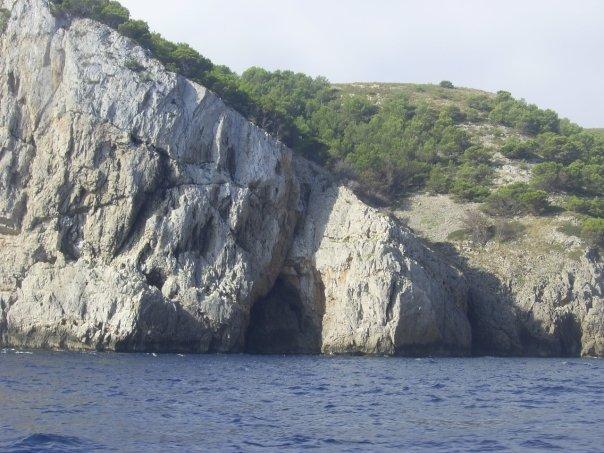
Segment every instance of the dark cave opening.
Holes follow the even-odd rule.
[[[274,287],[266,297],[256,302],[251,310],[245,345],[245,352],[255,354],[311,354],[320,352],[321,336],[320,325],[305,306],[299,293],[298,288],[284,277],[280,276],[275,283]]]

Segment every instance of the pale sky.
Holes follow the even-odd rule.
[[[456,85],[495,91],[504,89],[544,108],[550,108],[585,127],[604,127],[604,0],[254,0],[121,0],[122,4],[130,9],[133,17],[146,20],[153,29],[173,41],[187,42],[217,64],[225,64],[239,73],[252,65],[271,69],[289,69],[313,75],[324,75],[333,82],[349,82],[360,81],[436,83],[446,78]]]

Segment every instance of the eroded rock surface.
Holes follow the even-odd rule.
[[[485,272],[469,270],[466,274],[470,283],[470,313],[473,329],[475,352],[504,355],[557,356],[604,356],[604,266],[596,250],[589,250],[577,260],[561,261],[558,271],[552,272],[546,255],[541,257],[541,264],[536,263],[523,277],[514,276],[515,272],[503,273],[485,276]]]
[[[351,192],[335,184],[325,172],[293,156],[291,151],[237,114],[207,89],[168,72],[128,39],[93,21],[77,19],[65,24],[51,15],[45,0],[1,0],[12,15],[0,40],[0,343],[24,347],[124,350],[238,351],[245,348],[262,351],[404,354],[466,354],[471,346],[464,279],[396,221],[360,202]]]
[[[296,214],[290,207],[299,195],[293,174],[290,151],[223,104],[212,92],[166,71],[131,42],[105,27],[85,19],[59,24],[41,0],[3,1],[13,15],[1,40],[0,81],[0,207],[2,260],[0,266],[5,343],[36,347],[91,347],[115,349],[178,349],[230,351],[240,349],[251,303],[271,288],[287,252]]]
[[[466,240],[446,242],[448,235],[463,228],[465,213],[479,209],[474,204],[458,204],[448,196],[416,195],[409,200],[408,209],[400,214],[409,218],[409,223],[414,230],[441,247],[441,252],[463,271],[469,286],[468,313],[472,327],[473,354],[548,356],[604,356],[604,262],[600,253],[587,247],[578,238],[560,234],[559,227],[573,220],[567,215],[542,217],[526,216],[515,219],[524,227],[518,236],[503,242],[495,239],[482,244]]]
[[[324,171],[300,159],[295,159],[295,169],[300,179],[304,217],[298,225],[293,244],[280,277],[281,286],[297,296],[288,316],[275,316],[268,332],[277,338],[289,329],[296,331],[301,324],[306,325],[306,332],[315,332],[302,347],[304,351],[321,351],[325,353],[354,353],[420,355],[431,354],[468,354],[471,341],[470,327],[466,315],[467,290],[465,281],[459,271],[441,261],[413,235],[391,218],[360,202],[350,190],[334,185]],[[269,298],[268,309],[274,301]]]

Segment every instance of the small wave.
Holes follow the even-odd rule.
[[[35,433],[21,439],[9,447],[7,451],[12,453],[23,452],[63,452],[86,451],[94,451],[102,448],[102,446],[94,444],[84,439],[72,436],[66,436],[55,434]]]
[[[522,447],[531,448],[535,448],[551,450],[554,449],[558,450],[562,448],[561,447],[550,442],[538,439],[532,439],[534,440],[529,440],[522,443],[521,445]]]

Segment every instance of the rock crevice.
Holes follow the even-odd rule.
[[[238,114],[207,89],[167,71],[141,48],[104,25],[80,18],[64,25],[50,13],[46,0],[0,0],[12,15],[0,40],[0,259],[0,344],[17,347],[152,351],[330,353],[467,355],[471,352],[472,334],[468,317],[468,287],[464,276],[393,218],[362,203],[351,191],[336,184],[328,173],[300,157]]]

